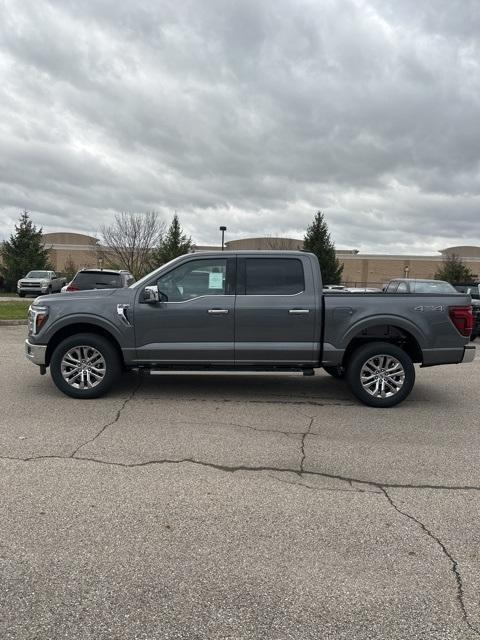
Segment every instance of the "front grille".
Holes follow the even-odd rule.
[[[41,287],[41,283],[39,282],[21,282],[21,287],[28,288],[39,288]]]

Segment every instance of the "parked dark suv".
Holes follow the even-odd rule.
[[[81,269],[67,285],[62,289],[62,293],[79,291],[83,290],[106,289],[115,289],[127,287],[134,283],[135,279],[130,272],[123,270],[97,269]]]

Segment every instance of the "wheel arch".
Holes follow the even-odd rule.
[[[400,326],[396,323],[384,322],[366,326],[349,336],[349,340],[343,355],[342,365],[346,365],[352,354],[359,346],[374,342],[386,342],[397,345],[401,348],[409,355],[413,362],[419,363],[423,363],[423,353],[419,336],[402,326]]]
[[[106,338],[116,349],[123,365],[124,363],[123,353],[119,343],[113,334],[103,327],[98,325],[86,322],[76,322],[58,329],[51,337],[49,340],[46,352],[46,366],[49,366],[52,355],[55,349],[64,339],[80,333],[89,333],[98,335]]]

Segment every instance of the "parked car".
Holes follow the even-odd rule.
[[[345,291],[352,293],[381,293],[383,289],[371,287],[348,287]]]
[[[472,306],[474,322],[471,338],[474,341],[480,334],[480,283],[476,282],[475,283],[465,284],[464,283],[454,284],[455,289],[459,292],[469,294],[472,300]]]
[[[457,293],[456,289],[449,282],[432,279],[419,279],[397,278],[391,280],[384,289],[385,293],[408,294],[440,294],[438,295]]]
[[[17,286],[17,292],[19,296],[23,298],[28,294],[32,294],[36,296],[60,292],[61,289],[66,282],[66,278],[58,276],[55,271],[45,270],[40,270],[36,271],[31,271],[23,278],[18,281]]]
[[[30,305],[26,355],[44,374],[49,366],[54,383],[63,393],[75,398],[94,398],[102,395],[117,382],[124,369],[139,368],[149,370],[230,370],[300,371],[308,376],[321,367],[334,376],[345,377],[353,394],[365,404],[376,407],[390,407],[404,400],[414,387],[416,362],[424,367],[472,362],[476,349],[469,342],[472,326],[470,296],[456,292],[439,295],[412,294],[408,297],[380,293],[359,295],[323,294],[320,266],[315,255],[301,251],[245,252],[230,251],[189,254],[171,261],[127,288],[84,292],[81,296],[74,293],[48,297]]]
[[[80,269],[71,281],[62,288],[62,293],[99,289],[113,289],[127,287],[134,283],[135,279],[131,273],[125,270],[95,269]]]

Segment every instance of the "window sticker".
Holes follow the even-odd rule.
[[[223,274],[220,272],[216,272],[212,273],[209,273],[209,289],[223,289]]]

